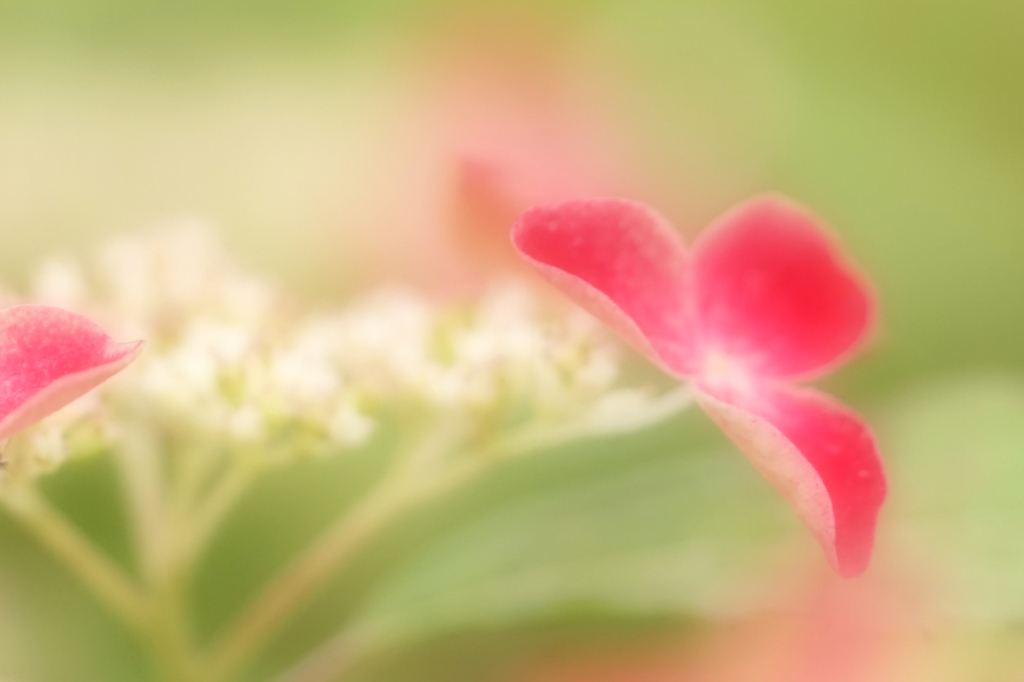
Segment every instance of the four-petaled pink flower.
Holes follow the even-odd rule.
[[[811,216],[786,201],[766,196],[741,205],[717,221],[688,254],[678,234],[660,215],[641,204],[620,200],[575,201],[529,209],[514,226],[512,236],[515,246],[547,279],[610,326],[669,373],[693,380],[699,404],[797,511],[819,541],[833,567],[845,577],[861,573],[869,563],[878,511],[886,495],[885,477],[873,437],[864,423],[851,411],[819,392],[788,383],[816,376],[843,360],[864,339],[872,321],[873,305],[866,284],[842,258],[840,250]]]
[[[91,321],[81,316],[61,309],[39,305],[20,305],[0,311],[0,441],[5,440],[86,393],[127,366],[141,351],[144,342],[116,343]]]

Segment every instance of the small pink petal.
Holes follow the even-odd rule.
[[[853,349],[868,331],[873,305],[866,284],[843,259],[841,251],[814,218],[788,202],[769,197],[752,200],[727,214],[696,244],[693,255],[693,285],[694,309],[702,344],[744,361],[749,370],[766,377],[795,378],[819,372]]]
[[[886,496],[887,484],[874,440],[867,427],[856,414],[829,398],[815,391],[782,385],[756,384],[733,386],[701,380],[698,395],[700,405],[779,492],[785,496],[817,538],[834,568],[843,576],[852,577],[866,569],[870,559],[878,512]]]
[[[514,245],[551,283],[622,335],[626,340],[674,374],[685,375],[692,372],[694,355],[691,328],[686,313],[687,256],[681,239],[664,219],[646,206],[623,200],[586,200],[537,207],[524,213],[511,232]]]
[[[463,157],[458,160],[452,220],[448,221],[457,243],[473,256],[472,260],[486,270],[507,270],[511,268],[522,268],[525,264],[513,248],[508,238],[508,226],[514,223],[523,210],[534,203],[517,194],[508,179],[506,170],[497,164],[473,157]]]
[[[57,308],[38,305],[22,305],[0,311],[0,440],[6,439],[81,396],[124,368],[141,352],[143,341],[116,344],[95,324],[82,316]]]

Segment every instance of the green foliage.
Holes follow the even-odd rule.
[[[703,616],[741,610],[749,604],[751,584],[786,524],[782,508],[762,485],[739,468],[744,464],[734,452],[686,453],[664,447],[640,457],[628,440],[619,444],[624,454],[611,466],[552,488],[541,485],[503,506],[489,510],[424,550],[369,597],[363,625],[386,636],[422,636],[456,628],[499,628],[526,621],[563,617],[581,612],[647,616],[664,615]],[[538,479],[544,475],[541,466],[535,467]]]
[[[886,418],[893,498],[882,527],[890,529],[890,542],[909,567],[916,567],[935,581],[933,597],[958,622],[980,621],[986,624],[1015,624],[1024,619],[1024,544],[1021,539],[1024,516],[1024,380],[994,373],[926,384],[896,403]]]
[[[772,569],[793,549],[783,541],[796,526],[784,506],[737,452],[694,444],[679,424],[628,437],[587,441],[504,466],[442,508],[427,541],[414,542],[416,548],[388,566],[378,566],[379,578],[368,585],[344,630],[371,649],[388,651],[455,633],[508,632],[550,627],[552,623],[590,623],[653,619],[686,620],[743,613],[765,602]],[[693,419],[680,420],[692,431]],[[403,543],[401,531],[391,542]]]

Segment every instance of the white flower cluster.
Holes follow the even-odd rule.
[[[93,397],[43,423],[33,435],[50,460],[58,462],[69,445],[60,441],[70,419],[93,418],[96,433],[117,434],[124,419],[154,419],[164,428],[242,447],[272,461],[348,449],[364,443],[391,407],[411,404],[426,411],[462,411],[496,432],[539,421],[559,421],[587,411],[608,396],[618,372],[615,349],[586,314],[570,308],[547,310],[523,286],[505,283],[471,304],[442,306],[409,291],[389,290],[373,293],[339,310],[295,315],[294,306],[268,284],[238,269],[209,235],[197,226],[185,226],[147,236],[116,240],[102,248],[92,261],[54,260],[42,266],[34,282],[33,299],[89,314],[119,339],[145,338],[148,347],[132,367]]]
[[[591,319],[578,311],[563,311],[562,319],[545,318],[535,299],[523,287],[509,283],[491,289],[476,305],[439,309],[409,292],[380,291],[333,315],[310,319],[297,336],[304,355],[320,357],[336,365],[370,397],[378,399],[397,394],[412,397],[439,409],[463,409],[475,412],[490,412],[511,401],[545,412],[569,412],[609,388],[616,376],[617,364],[613,348],[600,337]]]

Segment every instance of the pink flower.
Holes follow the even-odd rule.
[[[86,318],[61,309],[39,305],[20,305],[0,311],[0,442],[52,413],[89,391],[127,366],[141,351],[144,342],[115,343],[97,326]]]
[[[871,325],[873,305],[867,287],[813,217],[786,201],[765,196],[742,205],[720,218],[688,254],[679,236],[661,216],[641,204],[619,200],[575,201],[529,209],[511,233],[515,246],[549,281],[612,327],[628,341],[671,374],[693,380],[699,404],[793,507],[818,539],[833,567],[843,576],[859,575],[869,563],[878,511],[887,493],[885,477],[872,434],[858,416],[826,395],[788,382],[817,376],[838,363],[860,345]]]

